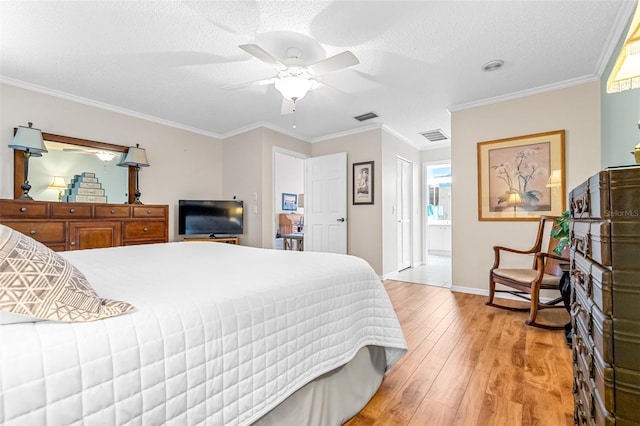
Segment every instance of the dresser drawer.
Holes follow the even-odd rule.
[[[613,332],[615,359],[615,366],[640,371],[640,322],[631,320],[627,320],[616,317],[613,321]]]
[[[161,206],[133,206],[133,217],[139,218],[146,217],[150,217],[165,218],[165,208]]]
[[[596,262],[605,267],[611,266],[612,262],[611,257],[611,225],[609,221],[580,221],[576,220],[571,222],[571,248],[588,259]]]
[[[166,227],[164,221],[156,221],[148,220],[146,221],[129,221],[124,224],[124,240],[147,239],[166,239]]]
[[[609,316],[605,316],[596,306],[592,306],[591,313],[591,328],[590,332],[595,348],[599,351],[605,363],[614,364],[614,344],[613,340],[614,336],[613,329],[613,319]],[[616,357],[616,365],[619,363]]]
[[[621,168],[600,171],[572,190],[569,197],[571,216],[578,219],[593,218],[624,220],[640,220],[640,209],[636,201],[640,198],[640,175],[637,168]]]
[[[51,213],[53,218],[92,218],[92,206],[83,204],[77,205],[73,203],[56,203],[51,205]]]
[[[595,386],[600,396],[605,409],[610,412],[614,412],[615,408],[614,381],[614,369],[612,365],[605,363],[600,354],[596,349],[591,353],[589,369]]]
[[[616,408],[615,415],[621,419],[620,424],[640,424],[640,371],[619,368],[616,364],[615,370],[616,386],[615,392]]]
[[[110,206],[94,206],[94,213],[96,218],[126,218],[130,217],[130,210],[129,206]]]
[[[0,204],[0,218],[48,218],[48,203],[41,203],[25,201],[3,200]]]
[[[597,264],[583,257],[580,253],[574,252],[572,259],[572,270],[571,281],[573,286],[579,286],[588,297],[605,315],[613,315],[612,284],[612,274],[611,270],[603,268]]]
[[[50,243],[60,243],[64,244],[66,234],[65,231],[65,222],[25,221],[4,221],[5,225],[34,239],[45,244]]]

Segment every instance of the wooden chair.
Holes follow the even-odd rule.
[[[566,257],[556,255],[553,250],[557,244],[557,239],[549,238],[549,245],[546,252],[541,250],[545,232],[549,232],[552,226],[545,226],[549,222],[554,224],[556,217],[546,216],[541,216],[534,246],[528,250],[520,250],[498,246],[494,246],[494,264],[490,271],[489,288],[489,298],[486,304],[490,306],[517,311],[529,311],[530,315],[525,324],[548,329],[563,329],[565,325],[549,325],[536,322],[538,311],[545,308],[565,308],[561,297],[545,303],[539,302],[540,290],[559,290],[559,286],[563,273],[560,264],[569,264],[570,260]],[[531,269],[510,268],[502,267],[500,263],[500,255],[502,251],[512,253],[533,256],[533,265]],[[529,301],[530,307],[519,308],[501,305],[494,303],[494,296],[496,292],[502,292],[509,293]],[[496,283],[513,288],[509,290],[496,290]]]

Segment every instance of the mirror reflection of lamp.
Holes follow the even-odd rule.
[[[517,190],[513,190],[515,191],[510,192],[507,202],[508,205],[513,207],[514,214],[514,218],[516,215],[516,209],[518,205],[522,205],[523,204],[522,199],[519,192]]]
[[[23,194],[18,198],[22,200],[32,200],[33,198],[29,195],[29,191],[31,188],[28,178],[28,173],[29,157],[41,157],[43,153],[47,153],[48,152],[44,144],[41,130],[32,127],[33,123],[29,122],[27,127],[19,126],[11,143],[7,147],[17,150],[23,151],[24,155],[24,180],[21,186]]]
[[[139,190],[139,171],[140,167],[148,167],[149,163],[147,159],[145,149],[139,147],[139,143],[134,147],[130,147],[122,160],[117,166],[128,167],[130,166],[135,167],[136,173],[136,189],[134,193],[135,197],[133,204],[143,204],[140,200],[141,194]]]
[[[562,186],[561,185],[561,170],[557,169],[559,170],[553,170],[547,182],[546,187],[553,188]]]
[[[58,190],[58,200],[61,201],[62,199],[63,193],[67,188],[67,186],[65,182],[64,177],[56,176],[54,176],[52,181],[49,185],[47,189]]]

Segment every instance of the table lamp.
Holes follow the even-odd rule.
[[[636,10],[627,35],[607,82],[607,93],[614,93],[632,89],[640,88],[640,3],[636,6]],[[640,164],[640,143],[634,147],[633,153],[636,163]],[[637,125],[640,131],[640,120]]]
[[[32,127],[33,122],[29,122],[28,127],[20,126],[17,129],[11,144],[7,147],[17,150],[23,151],[24,155],[24,180],[21,186],[23,194],[18,198],[22,200],[32,200],[33,198],[29,195],[29,191],[31,188],[28,178],[28,173],[29,157],[41,157],[43,152],[44,153],[48,152],[44,144],[41,130]]]
[[[61,201],[62,199],[63,193],[67,188],[67,186],[63,177],[58,176],[54,176],[52,182],[49,184],[48,189],[58,190],[58,200]]]
[[[131,166],[136,168],[136,190],[134,194],[135,198],[133,204],[144,204],[140,201],[139,180],[139,173],[140,167],[148,167],[149,165],[146,155],[145,149],[139,147],[139,143],[134,147],[130,147],[127,152],[124,158],[117,166],[127,167]]]

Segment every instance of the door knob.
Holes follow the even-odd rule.
[[[345,219],[344,218],[340,218],[336,220],[339,222],[345,222]]]

